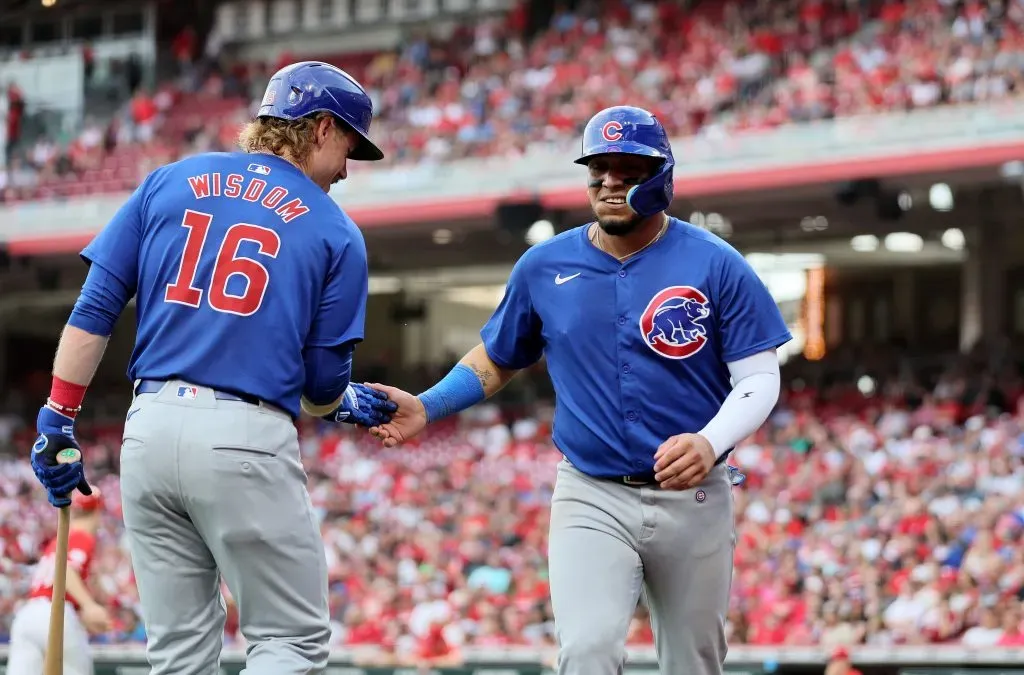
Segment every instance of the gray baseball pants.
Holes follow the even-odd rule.
[[[549,544],[549,580],[555,623],[560,645],[558,675],[618,675],[623,672],[628,627],[643,591],[651,614],[661,675],[721,675],[726,654],[725,624],[730,594],[735,539],[731,482],[725,464],[714,467],[700,486],[684,491],[666,491],[651,487],[633,487],[589,477],[564,460],[559,466],[552,502]]]
[[[148,641],[147,653],[152,675],[218,675],[226,611],[219,587],[221,574],[237,604],[241,631],[248,643],[245,671],[249,675],[292,675],[319,673],[326,667],[330,632],[325,552],[300,461],[296,428],[289,416],[275,408],[217,399],[212,390],[171,380],[158,393],[136,395],[127,418],[121,454],[121,486],[123,513]]]

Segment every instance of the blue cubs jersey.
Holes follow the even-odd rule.
[[[488,355],[502,368],[521,369],[545,356],[556,396],[553,436],[555,444],[571,463],[588,475],[606,477],[641,474],[653,470],[655,450],[671,435],[699,432],[717,413],[732,388],[727,364],[786,343],[792,337],[770,292],[742,256],[723,240],[686,222],[672,218],[663,237],[623,263],[591,244],[586,226],[570,230],[528,250],[513,269],[503,300],[481,333]]]
[[[200,385],[252,396],[276,405],[297,416],[304,381],[303,350],[308,347],[331,347],[363,339],[368,281],[367,254],[361,232],[333,200],[291,163],[274,155],[237,153],[203,153],[163,167],[151,173],[100,233],[82,252],[82,257],[120,279],[137,298],[137,337],[128,372],[129,379],[181,379]]]

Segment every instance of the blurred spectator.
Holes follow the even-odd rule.
[[[861,675],[861,672],[853,667],[850,658],[849,650],[845,647],[837,647],[832,653],[825,670],[825,675]]]
[[[133,140],[138,142],[147,143],[152,140],[159,110],[153,98],[146,91],[137,91],[131,101],[131,119],[134,129]]]
[[[197,54],[197,36],[194,28],[190,26],[186,26],[183,30],[179,32],[172,42],[171,46],[171,50],[178,68],[178,74],[181,76],[187,76],[191,71],[193,63]]]
[[[12,163],[12,159],[21,139],[22,125],[25,112],[25,100],[22,92],[16,82],[10,82],[7,87],[6,96],[7,100],[6,111],[6,161],[8,165]]]

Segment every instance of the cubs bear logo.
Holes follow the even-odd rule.
[[[707,342],[707,329],[702,322],[710,316],[709,300],[699,289],[688,286],[673,286],[661,290],[652,298],[641,316],[639,325],[645,344],[661,356],[673,359],[685,359],[699,352]]]

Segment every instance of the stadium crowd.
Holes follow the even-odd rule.
[[[789,385],[768,424],[734,451],[730,461],[747,476],[736,489],[736,564],[728,629],[732,644],[825,646],[959,643],[975,646],[1024,646],[1024,381],[1016,376],[978,379],[979,368],[949,368],[926,388],[903,376],[873,384]],[[487,404],[439,426],[407,448],[385,451],[364,434],[306,419],[300,421],[303,454],[327,552],[336,646],[382,645],[398,658],[457,658],[460,647],[542,646],[554,644],[545,563],[549,500],[559,454],[550,441],[550,409],[536,406],[529,415],[510,416]],[[55,520],[25,460],[0,462],[0,616],[8,616],[25,591],[32,565]],[[90,440],[84,453],[109,507],[92,579],[98,597],[116,610],[117,628],[97,641],[121,643],[143,640],[129,562],[121,537],[117,489],[118,439],[115,435]],[[631,628],[631,643],[649,644],[653,636],[641,605]],[[233,620],[224,635],[228,645],[241,640]],[[31,429],[10,432],[27,449]]]
[[[368,88],[377,106],[374,137],[380,140],[390,164],[437,162],[473,156],[514,157],[536,144],[575,145],[584,122],[598,109],[626,101],[655,111],[674,136],[752,133],[787,123],[941,105],[987,102],[1021,95],[1024,72],[1024,5],[1021,1],[939,0],[829,0],[635,1],[589,2],[557,10],[546,29],[529,34],[525,2],[504,16],[462,25],[443,39],[416,28],[397,51],[321,57],[346,68]],[[233,147],[239,125],[254,112],[270,73],[295,57],[284,53],[277,63],[239,64],[221,55],[215,40],[201,50],[193,33],[173,44],[180,75],[151,91],[139,87],[119,115],[110,120],[87,118],[79,135],[64,147],[47,138],[17,144],[7,171],[0,171],[0,200],[14,201],[126,190],[155,165],[195,152]]]

